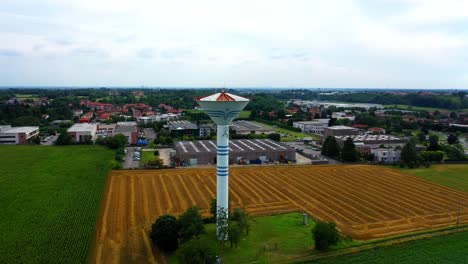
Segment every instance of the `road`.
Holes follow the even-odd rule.
[[[133,156],[135,148],[136,147],[128,147],[126,148],[127,152],[125,156],[125,160],[123,163],[123,167],[124,169],[139,168],[139,161],[135,161],[133,160]]]

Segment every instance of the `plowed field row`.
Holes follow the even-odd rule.
[[[306,212],[317,219],[335,221],[340,231],[359,239],[372,239],[415,231],[442,227],[458,223],[468,223],[468,193],[441,186],[381,166],[301,166],[281,167],[254,167],[232,168],[230,175],[230,189],[231,205],[237,207],[244,203],[251,215],[268,215],[299,211]],[[163,258],[152,249],[148,236],[149,228],[156,218],[164,214],[180,215],[187,208],[194,205],[202,208],[202,214],[209,216],[209,203],[216,193],[216,170],[206,169],[183,169],[140,171],[113,171],[109,177],[102,215],[97,234],[93,262],[100,263],[132,262],[145,263],[164,262]]]

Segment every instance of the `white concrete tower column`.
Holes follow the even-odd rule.
[[[228,125],[217,125],[217,210],[223,210],[226,214],[228,220],[229,204],[229,129]],[[221,224],[217,222],[217,233],[219,237],[219,229],[225,227]]]

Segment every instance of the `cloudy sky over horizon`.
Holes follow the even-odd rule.
[[[449,88],[468,88],[468,1],[442,0],[321,1],[295,1],[256,0],[222,1],[77,0],[0,0],[0,86],[16,85],[67,86],[149,86],[220,87],[225,84],[229,87],[290,87]]]

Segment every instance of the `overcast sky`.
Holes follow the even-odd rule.
[[[102,86],[221,87],[225,84],[229,87],[295,87],[468,88],[468,1],[426,0],[312,1],[236,0],[229,1],[125,0],[0,0],[0,85],[85,86]]]

